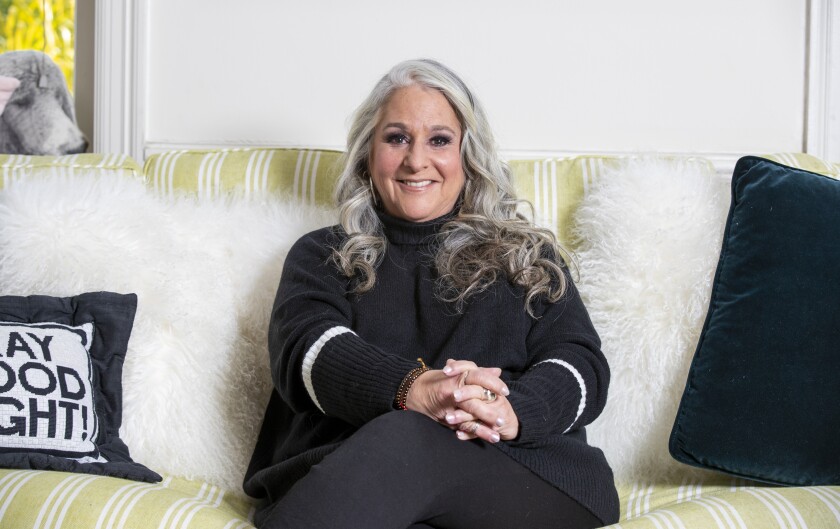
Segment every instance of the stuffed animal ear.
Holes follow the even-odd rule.
[[[6,104],[20,84],[19,80],[12,77],[0,76],[0,116],[5,108]]]

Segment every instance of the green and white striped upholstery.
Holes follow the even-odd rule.
[[[154,155],[147,159],[144,170],[148,183],[160,194],[169,196],[181,192],[206,198],[239,192],[247,196],[269,192],[297,198],[304,202],[331,205],[335,183],[340,172],[340,151],[295,149],[243,148],[208,150],[183,150]],[[518,197],[534,204],[537,224],[553,230],[562,245],[573,250],[575,245],[571,233],[573,213],[595,180],[608,168],[612,168],[635,156],[582,155],[577,157],[518,160],[508,160]],[[833,176],[840,174],[840,164],[832,164],[806,154],[772,154],[765,157],[782,163]],[[713,164],[705,158],[688,158],[688,163],[698,163],[713,171]]]
[[[102,172],[111,172],[137,178],[143,178],[143,170],[134,160],[127,155],[80,154],[63,156],[40,156],[6,155],[0,154],[0,190],[11,182],[35,175],[44,174],[56,174],[66,176],[71,176],[79,173]]]
[[[297,198],[304,202],[331,205],[335,184],[341,169],[338,165],[342,152],[325,150],[244,148],[209,150],[182,150],[153,155],[147,159],[144,169],[148,184],[159,194],[171,196],[177,193],[193,194],[206,198],[234,193],[250,196],[268,192]],[[619,158],[604,156],[583,156],[574,158],[535,160],[515,160],[510,162],[517,194],[534,204],[538,213],[537,220],[540,224],[553,230],[564,244],[570,244],[569,230],[571,214],[584,195],[591,181],[609,165],[618,163]]]
[[[153,527],[161,529],[244,529],[253,527],[248,520],[253,516],[254,506],[252,500],[200,482],[168,477],[158,484],[140,483],[107,477],[43,471],[0,470],[0,529],[78,529],[141,529]],[[686,481],[679,485],[639,484],[620,487],[621,520],[610,529],[828,529],[840,527],[840,487],[774,487],[722,476],[704,481]]]
[[[157,484],[142,483],[115,478],[92,475],[30,470],[0,470],[0,529],[84,529],[237,529],[254,528],[248,520],[253,515],[253,505],[249,499],[200,482],[170,477]]]
[[[268,192],[297,198],[304,202],[330,205],[339,170],[341,151],[292,149],[243,148],[239,149],[197,150],[182,150],[153,155],[146,160],[144,171],[148,182],[159,194],[171,196],[177,193],[195,194],[204,198],[236,193],[250,196]],[[591,182],[609,166],[618,164],[621,158],[610,156],[581,156],[570,158],[531,160],[513,160],[509,162],[518,196],[535,204],[538,224],[553,230],[567,248],[571,243],[570,231],[572,213],[584,196]],[[711,164],[703,159],[700,163]]]
[[[803,153],[777,153],[762,156],[763,157],[782,164],[797,168],[838,178],[840,177],[840,163],[836,163],[828,162],[814,156]]]
[[[607,527],[612,529],[840,529],[840,487],[775,487],[722,476],[708,481],[687,481],[679,485],[647,484],[636,484],[620,488],[621,512],[620,522]]]
[[[529,201],[535,208],[535,222],[540,226],[552,230],[565,248],[570,249],[572,245],[570,229],[574,212],[586,194],[593,181],[608,168],[618,163],[618,158],[602,156],[580,156],[582,157],[535,160],[510,160],[508,164],[511,170],[514,184],[518,198]]]
[[[146,161],[144,171],[150,184],[158,194],[169,196],[179,193],[195,194],[200,197],[206,198],[234,193],[240,193],[247,196],[268,192],[296,198],[305,203],[332,205],[332,194],[340,169],[337,164],[341,155],[341,151],[290,149],[255,149],[225,149],[201,151],[188,150],[174,151],[150,156]]]

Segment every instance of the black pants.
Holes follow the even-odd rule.
[[[601,527],[601,523],[585,508],[495,448],[482,441],[459,441],[451,430],[418,413],[397,410],[382,416],[365,425],[320,463],[314,466],[274,507],[263,512],[257,522],[260,529],[486,529],[520,527],[527,529],[568,529]]]

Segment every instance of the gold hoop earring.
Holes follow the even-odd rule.
[[[365,171],[365,176],[367,177],[370,190],[370,191],[372,202],[374,206],[378,206],[378,201],[375,189],[373,184],[372,177],[366,172]]]

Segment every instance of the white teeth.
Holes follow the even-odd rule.
[[[404,180],[401,182],[410,187],[424,187],[428,185],[432,182],[431,180],[417,181],[410,181]]]

